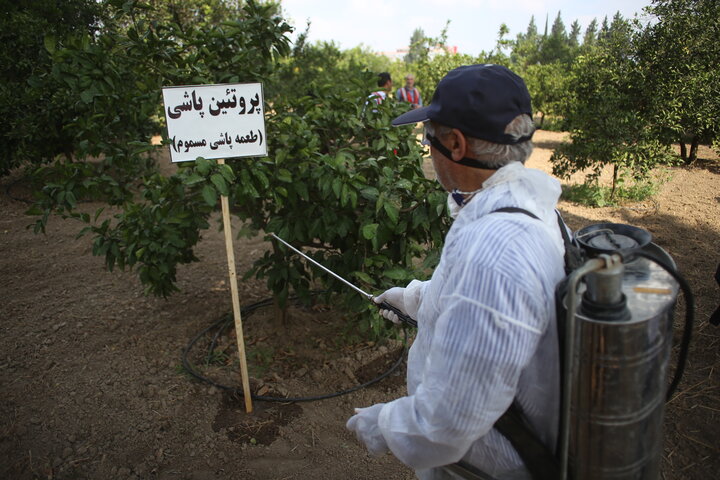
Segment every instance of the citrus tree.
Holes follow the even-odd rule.
[[[99,34],[46,38],[44,47],[53,59],[50,73],[36,79],[55,96],[71,99],[72,110],[63,119],[63,129],[70,139],[70,156],[58,157],[35,173],[43,185],[32,213],[38,215],[36,230],[41,232],[53,214],[82,222],[81,233],[93,236],[93,253],[104,257],[108,268],[133,268],[149,293],[166,297],[176,290],[177,265],[197,260],[193,251],[216,208],[219,194],[229,196],[233,212],[245,222],[244,234],[254,235],[272,231],[310,253],[339,273],[374,291],[427,273],[436,260],[445,229],[445,195],[422,172],[422,154],[412,127],[390,128],[390,119],[408,107],[389,100],[379,106],[366,98],[376,82],[375,74],[334,54],[332,46],[309,46],[291,53],[287,24],[277,14],[277,6],[246,2],[237,15],[220,23],[181,24],[153,17],[153,12],[141,3],[110,1],[103,4],[107,18]],[[180,164],[176,175],[160,175],[148,156],[150,135],[164,129],[160,95],[162,86],[258,81],[265,83],[269,157],[230,160],[224,165],[205,159]],[[307,298],[310,288],[324,286],[338,290],[331,279],[277,246],[257,262],[251,274],[264,276],[282,306],[292,290]],[[116,207],[109,213],[85,213],[78,203],[89,197]],[[353,312],[365,311],[369,305],[346,288],[342,292]]]
[[[665,144],[680,143],[681,157],[684,163],[692,163],[697,157],[699,143],[709,144],[720,135],[720,44],[717,39],[720,28],[720,3],[710,0],[656,0],[648,10],[657,19],[642,30],[638,43],[638,57],[646,74],[647,90],[652,93],[649,99],[653,121],[657,127],[659,139]]]
[[[290,27],[276,14],[277,6],[245,2],[241,14],[217,24],[184,25],[156,20],[150,7],[139,2],[111,0],[103,4],[106,21],[97,35],[74,34],[62,37],[45,37],[44,45],[53,58],[51,71],[31,77],[54,98],[69,99],[71,107],[60,119],[71,155],[59,157],[33,174],[41,186],[37,202],[29,212],[39,216],[35,231],[42,231],[52,214],[75,219],[85,224],[81,231],[94,236],[94,253],[105,257],[109,270],[116,266],[136,268],[148,293],[166,296],[176,290],[176,265],[195,260],[193,250],[215,206],[207,204],[220,192],[228,193],[228,185],[234,177],[232,170],[206,162],[181,167],[179,173],[169,178],[158,174],[149,156],[151,135],[161,131],[163,122],[161,88],[170,85],[264,81],[273,72],[277,58],[288,53]],[[110,219],[78,210],[78,202],[88,197],[118,208]]]
[[[378,106],[367,94],[376,89],[376,76],[359,65],[337,61],[341,56],[332,45],[320,44],[297,51],[277,69],[274,101],[275,114],[268,118],[269,158],[236,161],[243,164],[252,163],[253,168],[241,168],[234,190],[236,209],[249,229],[275,232],[283,239],[306,250],[321,263],[372,292],[427,275],[437,258],[447,224],[444,213],[446,197],[435,182],[427,179],[423,172],[423,153],[411,126],[396,128],[390,126],[391,119],[405,111],[408,105],[388,99]],[[282,303],[292,290],[304,296],[319,282],[334,289],[345,288],[321,270],[306,264],[276,244],[255,266],[253,273],[267,276],[269,284]],[[365,310],[368,304],[351,290],[345,298],[352,311]]]
[[[564,178],[576,172],[586,170],[588,183],[596,184],[602,169],[610,164],[613,172],[610,200],[614,200],[617,189],[628,176],[639,181],[647,180],[650,170],[659,163],[667,163],[670,158],[668,149],[657,139],[648,111],[646,98],[648,94],[644,76],[634,52],[634,30],[629,22],[616,17],[605,38],[599,41],[597,46],[577,59],[573,65],[569,84],[569,95],[565,106],[566,122],[569,126],[571,142],[560,144],[551,157],[554,173]]]
[[[72,138],[63,128],[66,111],[71,110],[74,102],[72,98],[57,96],[54,88],[47,88],[52,68],[52,54],[45,48],[44,37],[49,39],[77,35],[91,35],[96,32],[102,19],[102,12],[97,3],[91,0],[69,0],[62,2],[50,0],[35,0],[24,2],[3,2],[3,13],[0,18],[0,176],[8,174],[12,169],[27,164],[38,165],[50,161],[57,155],[72,155]]]
[[[543,128],[546,117],[562,117],[565,112],[564,110],[567,93],[569,88],[568,84],[570,79],[569,68],[560,62],[554,62],[545,64],[537,63],[526,66],[520,73],[523,78],[531,95],[533,110],[540,114],[539,128]]]

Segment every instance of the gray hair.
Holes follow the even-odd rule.
[[[533,145],[531,140],[512,145],[510,144],[500,144],[472,137],[466,137],[468,142],[468,147],[473,156],[483,167],[491,169],[497,169],[513,162],[519,162],[524,164],[531,154],[533,149]],[[515,139],[529,135],[536,129],[532,118],[524,113],[514,118],[506,127],[504,132]],[[451,132],[452,128],[443,125],[433,124],[436,135],[444,135]]]

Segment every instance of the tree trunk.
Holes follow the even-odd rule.
[[[545,115],[543,111],[542,113],[541,111],[540,122],[539,128],[542,129],[544,122]]]
[[[687,149],[683,139],[681,139],[679,143],[680,145],[680,155],[683,162],[683,163],[687,163]]]
[[[690,164],[696,161],[699,143],[699,137],[697,136],[693,136],[690,147],[690,149],[687,163]]]
[[[288,310],[288,305],[280,306],[279,298],[275,295],[273,295],[273,302],[274,306],[275,318],[276,325],[283,327],[288,324],[287,316]]]
[[[613,168],[613,175],[612,186],[610,196],[610,201],[614,201],[615,197],[616,187],[619,168],[618,165],[614,165]]]
[[[276,324],[279,324],[279,326],[283,326],[287,325],[287,312],[288,308],[287,301],[285,305],[281,306],[279,296],[273,293],[273,302],[275,309],[275,318]],[[274,254],[278,257],[282,256],[278,241],[273,238],[271,242],[273,249]]]

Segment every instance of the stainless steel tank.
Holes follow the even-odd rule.
[[[667,383],[667,369],[672,341],[673,309],[678,293],[678,286],[674,278],[658,265],[644,258],[639,258],[629,263],[587,274],[585,278],[583,300],[575,315],[574,332],[574,344],[570,358],[571,380],[569,391],[569,401],[567,473],[572,480],[628,479],[641,480],[659,478],[663,447],[662,425]],[[645,247],[672,265],[672,258],[655,244],[651,243]],[[617,308],[624,295],[623,312]],[[602,305],[616,305],[606,310]]]

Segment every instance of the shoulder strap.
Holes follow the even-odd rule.
[[[560,213],[556,210],[558,226],[563,239],[565,249],[564,260],[565,273],[568,274],[581,266],[584,262],[584,258],[583,251],[570,238],[568,232],[568,228],[564,222]],[[529,211],[518,207],[503,207],[490,212],[522,213],[535,219],[539,219],[536,215]]]
[[[539,438],[526,420],[517,403],[513,402],[506,412],[497,420],[494,426],[513,446],[523,461],[533,480],[556,480],[560,478],[560,469],[558,460],[553,453]]]
[[[540,219],[536,215],[529,211],[518,207],[502,207],[491,212],[489,213],[494,213],[498,212],[503,213],[522,213],[535,219]]]
[[[570,240],[568,233],[568,228],[564,222],[558,210],[556,210],[559,228],[564,242],[565,249],[564,258],[565,272],[567,276],[573,271],[581,266],[584,262],[584,255],[582,249]]]

